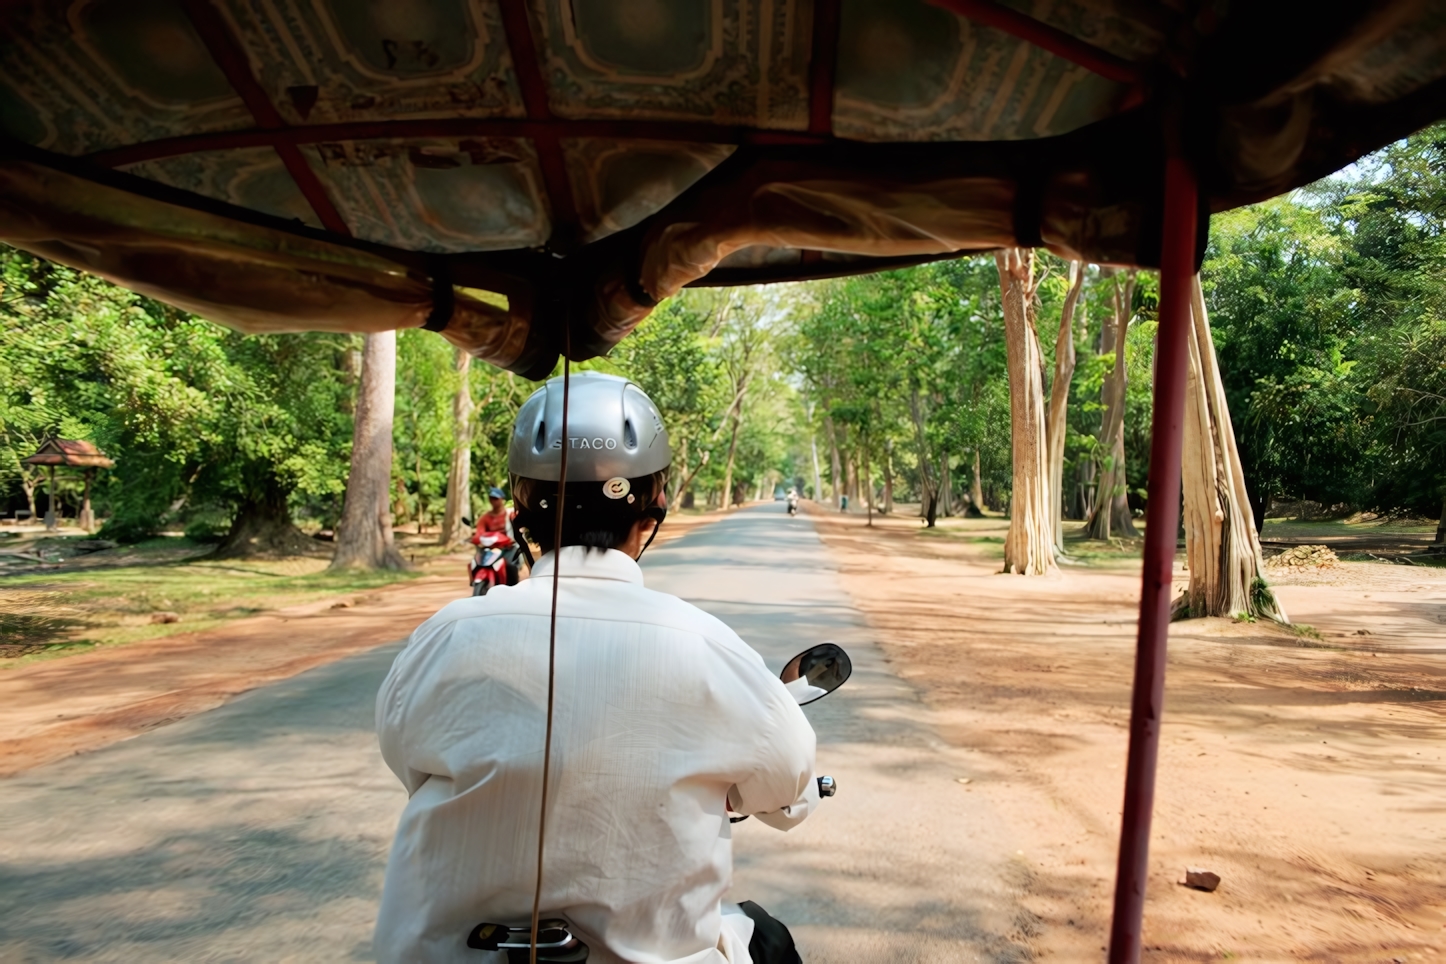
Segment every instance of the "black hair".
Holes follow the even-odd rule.
[[[602,550],[617,548],[627,541],[638,521],[649,517],[660,523],[666,511],[655,503],[664,492],[669,471],[665,470],[630,480],[624,497],[612,497],[604,492],[605,483],[593,481],[568,481],[565,489],[566,501],[563,514],[561,546],[577,545]],[[513,526],[522,531],[546,553],[553,551],[557,516],[557,482],[515,477],[512,481],[513,500],[517,510]]]

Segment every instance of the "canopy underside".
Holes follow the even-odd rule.
[[[830,277],[1021,243],[1103,263],[1158,264],[1163,112],[1178,110],[1210,211],[1261,200],[1324,175],[1446,113],[1446,0],[1251,5],[1229,2],[902,0],[409,0],[360,4],[328,0],[74,0],[70,3],[6,2],[0,26],[0,238],[246,330],[369,330],[428,325],[489,362],[534,376],[550,369],[569,327],[574,358],[608,350],[661,299],[686,286]]]

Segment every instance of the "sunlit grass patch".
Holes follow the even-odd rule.
[[[362,592],[416,577],[420,572],[326,571],[324,559],[302,558],[251,562],[190,560],[0,578],[0,669],[95,648],[212,629],[234,619],[345,594]],[[161,613],[175,614],[175,622],[153,622]]]

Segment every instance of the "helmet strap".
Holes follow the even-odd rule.
[[[667,514],[666,506],[655,506],[648,507],[643,514],[645,518],[652,518],[655,522],[655,526],[639,553],[637,560],[641,558],[655,538]]]

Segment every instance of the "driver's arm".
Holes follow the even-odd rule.
[[[756,815],[762,822],[785,831],[801,822],[819,801],[815,773],[816,736],[797,702],[777,678],[763,670],[763,676],[756,682],[763,705],[763,728],[758,745],[760,750],[754,772],[731,788],[728,795],[730,807],[735,813]]]

